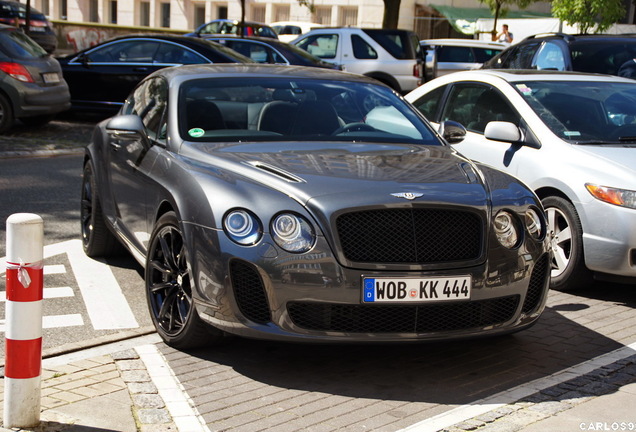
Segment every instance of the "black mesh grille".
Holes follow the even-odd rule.
[[[528,289],[522,309],[523,313],[529,313],[535,310],[541,301],[544,287],[549,270],[548,254],[544,255],[536,262],[530,278]]]
[[[240,312],[248,319],[254,322],[263,324],[271,321],[270,310],[262,281],[257,271],[250,265],[241,261],[235,260],[230,263],[230,272],[234,293]]]
[[[310,330],[361,333],[416,333],[450,331],[478,328],[503,323],[513,318],[519,304],[519,296],[514,295],[495,299],[457,303],[444,303],[427,305],[405,306],[347,305],[308,303],[295,302],[288,304],[288,311],[292,320],[297,326]]]
[[[349,213],[339,216],[336,223],[342,249],[347,260],[358,262],[399,263],[436,263],[477,259],[481,251],[483,226],[479,217],[473,213],[453,210],[435,209],[381,209]]]

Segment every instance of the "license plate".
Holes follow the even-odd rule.
[[[41,27],[31,26],[30,29],[31,32],[44,32],[46,29],[43,27]]]
[[[43,74],[42,74],[44,82],[48,84],[55,83],[59,83],[60,81],[59,75],[56,73],[45,73]]]
[[[416,278],[363,278],[363,303],[385,303],[432,302],[470,299],[472,282],[471,276]]]

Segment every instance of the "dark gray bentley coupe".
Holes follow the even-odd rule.
[[[386,86],[364,76],[314,68],[259,65],[199,65],[164,69],[150,75],[135,88],[118,115],[98,124],[84,161],[81,214],[84,249],[92,257],[117,253],[123,244],[144,267],[147,295],[152,320],[165,342],[180,349],[219,342],[226,334],[277,340],[335,341],[419,341],[499,334],[527,328],[537,320],[544,308],[549,281],[550,260],[544,212],[535,194],[514,177],[462,157],[447,144],[462,139],[465,129],[448,121],[440,137],[417,111]]]

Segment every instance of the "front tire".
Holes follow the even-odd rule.
[[[175,212],[168,212],[159,218],[152,234],[147,257],[145,278],[147,299],[152,320],[158,333],[166,344],[178,349],[188,349],[220,341],[223,337],[224,333],[205,324],[198,315],[195,309],[193,301],[193,281],[188,263],[188,258],[184,240]]]
[[[581,223],[575,208],[568,200],[555,196],[543,198],[542,202],[548,216],[548,228],[552,236],[551,246],[553,253],[550,288],[560,291],[572,291],[584,288],[592,284],[592,274],[585,265]]]

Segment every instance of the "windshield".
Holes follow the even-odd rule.
[[[211,78],[188,81],[181,86],[179,99],[180,133],[183,139],[194,141],[224,142],[231,141],[328,141],[406,143],[441,145],[440,141],[419,114],[386,86],[349,81],[285,78],[238,78]]]
[[[599,143],[636,142],[636,83],[598,81],[594,82],[568,81],[549,81],[539,82],[532,81],[524,83],[515,83],[514,86],[543,121],[556,135],[565,140],[576,143]]]

